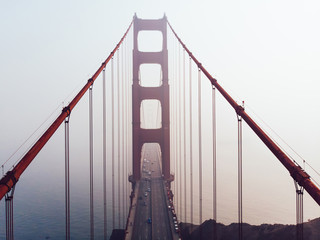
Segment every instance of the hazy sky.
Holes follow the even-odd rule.
[[[320,96],[318,92],[320,85],[320,34],[319,30],[320,16],[320,2],[315,0],[300,1],[294,0],[249,0],[239,1],[235,0],[161,1],[146,0],[88,1],[81,0],[65,1],[60,0],[50,1],[36,0],[24,1],[8,1],[0,0],[0,82],[0,105],[1,113],[0,128],[1,136],[0,141],[1,163],[7,159],[17,148],[72,91],[83,84],[96,70],[114,47],[130,23],[135,12],[141,18],[161,18],[165,13],[178,34],[193,53],[229,93],[239,102],[244,100],[249,113],[255,112],[292,147],[316,169],[320,171],[320,152],[319,148],[320,136]],[[289,205],[294,219],[294,189],[292,181],[287,173],[272,155],[263,150],[261,156],[249,152],[249,148],[260,152],[261,145],[256,146],[250,145],[251,141],[260,142],[249,130],[244,130],[248,138],[245,152],[256,165],[246,166],[257,174],[248,176],[247,182],[259,182],[259,175],[263,175],[267,180],[256,189],[265,189],[264,194],[272,199],[278,199],[271,194],[281,194],[284,190],[277,187],[290,188],[288,192],[292,191]],[[319,207],[306,196],[305,207],[305,219],[320,216]],[[249,201],[248,205],[255,201],[263,201],[264,195],[249,189],[247,193]],[[270,168],[258,163],[259,160],[270,162]],[[279,209],[288,204],[280,197]],[[307,171],[315,178],[318,176],[307,167]],[[253,222],[257,222],[254,216],[247,216]],[[233,120],[219,121],[226,125]],[[221,183],[229,180],[221,177]],[[288,183],[281,183],[282,179],[287,179]],[[280,218],[273,221],[288,221]],[[228,106],[221,104],[220,110]],[[254,201],[254,194],[260,195]],[[270,201],[265,200],[262,207]],[[223,129],[218,132],[223,136]]]

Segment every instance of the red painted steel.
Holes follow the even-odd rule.
[[[198,67],[206,76],[210,80],[211,84],[215,86],[223,96],[235,110],[237,114],[243,118],[250,127],[270,150],[278,159],[285,167],[289,172],[293,179],[308,192],[313,199],[320,205],[320,189],[311,181],[310,177],[301,167],[296,165],[277,145],[255,122],[251,117],[247,114],[242,106],[237,104],[233,99],[218,83],[216,79],[212,77],[209,73],[202,65],[193,55],[179,37],[173,29],[169,22],[168,23],[170,28],[176,37],[183,47],[188,53]]]
[[[162,172],[166,180],[170,180],[170,146],[169,99],[168,70],[167,36],[167,21],[165,16],[161,19],[140,19],[135,16],[134,23],[134,38],[133,61],[133,74],[132,97],[132,111],[133,127],[132,131],[133,137],[133,178],[130,179],[134,181],[140,180],[141,176],[141,150],[144,143],[154,142],[159,144],[162,152]],[[140,126],[140,110],[141,102],[146,99],[156,99],[160,101],[162,111],[161,118],[162,127],[158,129],[142,129]],[[163,41],[163,49],[159,52],[141,52],[138,48],[138,33],[141,31],[159,31],[162,33]],[[158,87],[144,87],[140,85],[139,73],[141,64],[160,64],[162,72],[162,85]]]
[[[76,105],[85,93],[91,86],[113,56],[116,51],[120,46],[128,33],[133,24],[133,20],[129,26],[125,33],[119,42],[114,49],[110,54],[107,59],[103,62],[99,68],[88,81],[85,85],[70,103],[68,106],[63,109],[61,113],[57,118],[46,131],[32,147],[22,158],[18,163],[12,170],[7,172],[5,176],[0,180],[0,201],[6,193],[9,192],[29,165],[36,156],[62,123],[66,117],[70,114],[72,110]]]

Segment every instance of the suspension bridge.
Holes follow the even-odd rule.
[[[238,104],[208,71],[205,66],[192,53],[177,34],[165,16],[160,19],[140,19],[135,15],[127,30],[108,57],[70,102],[59,114],[19,160],[12,165],[8,163],[10,158],[2,164],[3,176],[0,182],[0,197],[5,200],[6,224],[6,239],[14,239],[14,201],[15,191],[25,170],[32,167],[32,162],[59,128],[64,124],[64,178],[65,202],[64,206],[65,222],[65,239],[76,239],[72,226],[70,192],[70,171],[77,171],[70,167],[70,159],[73,155],[72,140],[72,123],[76,120],[73,114],[81,99],[88,94],[88,127],[87,134],[78,133],[77,138],[88,137],[88,164],[89,212],[88,221],[89,229],[88,238],[96,239],[95,196],[96,185],[93,178],[99,173],[94,171],[94,163],[98,144],[102,162],[100,172],[102,179],[101,193],[103,200],[103,218],[98,224],[102,225],[103,238],[108,240],[112,232],[114,239],[180,239],[179,222],[202,223],[204,219],[204,185],[208,185],[204,180],[204,159],[210,157],[211,164],[212,218],[217,222],[217,177],[216,154],[217,150],[216,137],[216,90],[236,112],[237,128],[237,143],[238,179],[237,183],[238,233],[234,238],[243,239],[242,152],[242,122],[246,123],[289,173],[294,182],[296,197],[296,221],[296,233],[297,239],[303,239],[303,194],[305,190],[317,204],[320,204],[320,190],[313,178],[272,139],[253,119],[246,111],[244,103]],[[139,42],[140,33],[150,31],[160,32],[161,50],[153,51],[142,51]],[[101,106],[93,105],[96,80],[102,80],[102,93],[98,102]],[[101,117],[101,125],[97,129],[102,138],[97,141],[94,120]],[[209,90],[210,101],[204,103],[204,92]],[[211,239],[217,239],[217,232],[214,224]],[[145,75],[143,69],[151,67],[151,75]],[[168,50],[168,44],[173,46],[171,54]],[[208,121],[209,112],[209,127],[203,123]],[[169,33],[171,42],[167,43]],[[207,141],[209,135],[210,142],[209,147]]]

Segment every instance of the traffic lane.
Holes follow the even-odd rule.
[[[169,224],[170,224],[168,216],[168,212],[167,207],[165,203],[163,188],[163,183],[161,179],[156,179],[158,180],[153,179],[152,184],[154,190],[152,197],[152,209],[154,218],[154,222],[152,232],[153,239],[172,239],[171,236],[170,228]]]
[[[153,226],[152,233],[153,239],[172,239],[170,228],[169,216],[168,215],[168,210],[164,193],[163,189],[164,189],[163,181],[161,177],[161,173],[160,160],[156,151],[153,151],[153,155],[156,159],[151,163],[152,173],[151,180],[152,178],[152,185],[154,190],[152,193],[152,209],[155,220]]]
[[[151,208],[149,199],[144,196],[146,185],[146,181],[142,180],[140,182],[139,190],[139,194],[137,204],[137,209],[135,218],[134,227],[132,238],[135,239],[151,239],[151,225],[147,223],[147,219],[151,214]],[[147,206],[144,205],[144,201],[148,202]]]

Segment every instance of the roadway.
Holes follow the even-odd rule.
[[[156,240],[172,240],[178,239],[178,235],[174,231],[172,220],[170,220],[171,214],[168,209],[168,202],[164,182],[162,178],[160,162],[157,152],[156,144],[146,144],[142,161],[141,173],[141,177],[137,199],[136,210],[132,235],[132,239],[136,240],[145,240],[149,239]]]
[[[133,231],[132,235],[132,239],[139,240],[153,239],[152,238],[152,224],[148,223],[147,220],[152,217],[151,214],[151,203],[150,196],[149,192],[147,192],[147,196],[145,196],[146,189],[151,186],[149,181],[142,180],[139,185],[138,198],[136,205],[136,210],[135,214]],[[145,173],[143,173],[141,177],[146,178]]]

